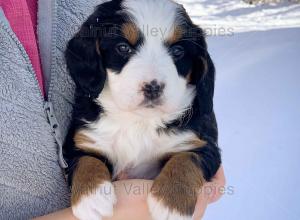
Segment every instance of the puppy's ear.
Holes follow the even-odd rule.
[[[96,98],[102,90],[104,86],[106,78],[106,71],[103,65],[99,47],[98,46],[99,38],[95,34],[92,29],[93,25],[91,20],[97,20],[91,17],[83,25],[78,33],[69,41],[65,54],[67,66],[71,76],[75,83],[77,91],[82,95],[88,96],[94,98]]]
[[[199,110],[201,114],[201,115],[208,114],[212,113],[213,109],[214,84],[215,82],[215,68],[212,60],[206,48],[206,43],[204,48],[199,48],[198,54],[197,57],[194,62],[192,73],[192,80],[196,86],[196,100],[199,106]]]

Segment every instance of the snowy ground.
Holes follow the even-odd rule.
[[[227,191],[222,200],[209,208],[205,220],[300,220],[300,205],[300,116],[300,29],[281,29],[262,32],[253,32],[237,34],[232,37],[211,37],[208,41],[211,53],[216,65],[217,71],[215,102],[215,108],[220,131],[219,144],[223,151],[223,159],[227,180]],[[230,189],[234,188],[232,195]]]
[[[211,28],[213,31],[215,28],[224,27],[228,33],[232,27],[235,32],[240,32],[260,30],[268,30],[278,28],[283,28],[300,27],[300,4],[286,3],[266,5],[251,5],[247,4],[241,0],[180,0],[176,1],[183,4],[192,18],[194,22],[206,28]]]
[[[202,0],[196,1],[182,0],[185,6],[193,16],[193,20],[202,26],[213,27],[229,27],[234,28],[234,34],[226,36],[216,36],[208,38],[209,50],[216,65],[217,73],[215,100],[215,109],[219,125],[219,144],[223,151],[223,162],[227,179],[227,184],[224,197],[217,203],[209,206],[204,220],[300,220],[300,158],[300,32],[300,5],[290,4],[262,6],[250,6],[237,0]]]

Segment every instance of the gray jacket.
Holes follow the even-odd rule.
[[[92,11],[95,5],[99,4],[102,0],[89,1],[81,0],[39,0],[38,31],[43,68],[46,81],[47,101],[43,98],[28,55],[12,30],[0,7],[0,219],[29,219],[36,216],[40,216],[69,206],[69,191],[64,176],[63,169],[65,165],[62,155],[61,146],[65,137],[70,119],[72,108],[74,85],[67,73],[63,54],[66,43],[78,29],[80,25]]]

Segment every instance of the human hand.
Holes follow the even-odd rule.
[[[150,212],[149,212],[147,204],[147,197],[152,185],[153,181],[147,180],[123,180],[114,182],[115,190],[118,200],[116,207],[114,209],[114,216],[110,218],[105,218],[102,220],[122,220],[126,219],[137,220],[143,219],[144,220],[151,220]],[[202,189],[203,189],[199,195],[195,209],[193,220],[200,220],[203,216],[208,205],[209,204],[217,201],[222,195],[222,190],[225,185],[225,179],[223,167],[220,168],[211,182],[205,184]],[[71,208],[38,218],[36,220],[78,220],[73,216]]]
[[[209,182],[205,183],[199,196],[198,197],[197,203],[195,209],[193,220],[199,220],[203,218],[206,209],[209,204],[217,201],[221,198],[225,184],[226,180],[225,179],[224,170],[222,166],[221,166],[214,177],[211,182]]]
[[[147,197],[149,193],[153,183],[153,181],[145,180],[122,180],[114,182],[115,187],[118,200],[117,205],[115,208],[114,217],[106,220],[119,220],[130,219],[135,220],[141,219],[146,220],[151,219],[150,213],[148,209],[147,202]],[[197,203],[195,209],[193,220],[200,220],[204,215],[206,209],[209,204],[215,202],[221,198],[222,194],[225,184],[225,177],[223,167],[221,166],[214,177],[211,182],[207,182],[203,187],[198,197]]]

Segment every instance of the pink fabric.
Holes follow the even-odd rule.
[[[27,0],[27,3],[29,11],[31,18],[32,23],[34,30],[35,35],[37,36],[37,1],[39,0]]]
[[[9,22],[12,29],[24,47],[30,59],[36,74],[43,96],[44,94],[44,90],[42,70],[41,65],[37,43],[36,26],[37,28],[37,0],[0,0],[0,4]]]

